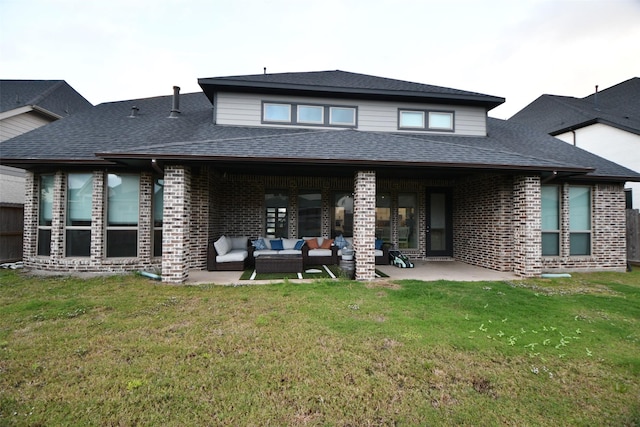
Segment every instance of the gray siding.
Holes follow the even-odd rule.
[[[479,136],[486,134],[486,112],[483,108],[477,107],[455,106],[431,104],[395,103],[378,101],[356,100],[343,100],[328,98],[291,97],[267,95],[226,93],[217,93],[216,104],[216,123],[223,125],[254,126],[283,126],[281,125],[266,125],[261,123],[261,101],[279,101],[301,103],[358,106],[358,129],[363,131],[398,132],[397,125],[398,108],[404,108],[449,111],[455,111],[455,134]]]
[[[1,121],[0,122],[0,141],[3,141],[30,131],[32,130],[50,123],[50,120],[45,119],[33,112],[29,112],[27,113],[21,114],[7,118]]]

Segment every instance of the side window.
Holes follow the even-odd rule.
[[[53,212],[53,201],[54,179],[54,175],[41,175],[39,182],[39,198],[38,221],[37,250],[37,255],[46,256],[50,256],[51,246],[51,236]]]
[[[70,257],[90,257],[92,213],[93,177],[92,173],[71,173],[67,175],[67,198],[66,215],[65,238],[65,256]]]
[[[589,187],[577,186],[571,186],[569,189],[569,220],[570,242],[570,255],[574,256],[587,255],[591,255],[591,191]]]
[[[560,187],[556,185],[543,185],[541,188],[541,194],[542,198],[541,205],[542,216],[541,220],[542,236],[542,256],[558,256],[560,253]]]
[[[136,257],[138,245],[139,197],[140,189],[140,179],[138,175],[130,175],[109,173],[107,181],[107,201],[106,257]]]

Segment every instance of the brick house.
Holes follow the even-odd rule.
[[[549,271],[625,270],[624,181],[640,181],[638,173],[528,128],[488,117],[488,111],[504,102],[503,98],[447,88],[340,71],[270,74],[198,79],[202,92],[181,95],[175,86],[173,95],[101,104],[90,110],[5,142],[1,163],[28,169],[25,211],[25,266],[44,270],[114,272],[161,267],[163,282],[183,283],[191,269],[205,269],[208,243],[222,235],[256,237],[269,233],[284,237],[352,235],[355,249],[356,279],[367,280],[374,278],[374,240],[381,237],[415,259],[445,257],[526,277]]]

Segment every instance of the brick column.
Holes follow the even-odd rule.
[[[54,177],[54,184],[52,221],[51,240],[51,249],[50,256],[51,260],[61,260],[64,256],[65,228],[67,189],[67,175],[61,172],[57,172]]]
[[[376,176],[374,171],[358,171],[355,176],[354,183],[354,231],[353,238],[355,254],[355,276],[356,280],[373,280],[375,277],[375,218],[376,196]]]
[[[513,253],[514,263],[514,273],[524,277],[531,277],[540,276],[542,269],[541,224],[541,198],[540,179],[536,176],[516,176],[514,180],[513,201],[513,229],[514,249]]]
[[[107,172],[99,170],[93,172],[93,183],[92,206],[90,260],[90,264],[99,269],[106,252],[105,243],[105,226],[106,222],[105,201],[106,196],[105,191],[105,187],[107,176]]]
[[[38,178],[31,172],[27,172],[25,182],[24,218],[23,231],[23,260],[27,267],[32,267],[31,258],[36,256],[37,250],[38,216],[39,187]]]
[[[191,173],[190,168],[179,165],[165,166],[164,174],[163,240],[162,275],[162,282],[177,283],[183,283],[188,276],[190,235],[189,229],[191,196]]]

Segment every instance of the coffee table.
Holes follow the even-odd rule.
[[[301,273],[303,270],[303,259],[301,254],[290,254],[284,255],[261,255],[255,258],[255,269],[256,273],[286,273],[290,272],[295,273]]]

